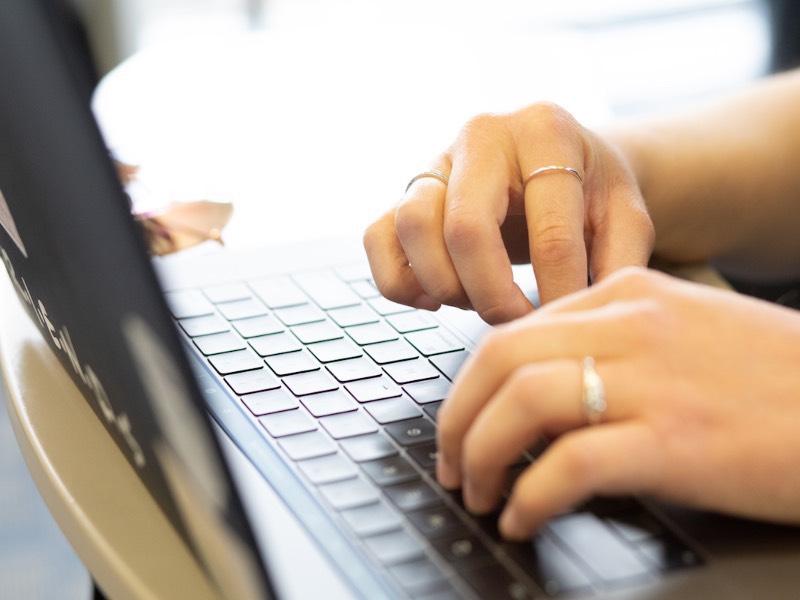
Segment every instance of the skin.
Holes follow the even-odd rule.
[[[689,112],[617,125],[601,133],[589,131],[557,105],[536,104],[512,114],[479,116],[467,123],[451,147],[430,166],[450,175],[448,185],[430,177],[416,181],[401,201],[366,230],[364,241],[376,283],[387,298],[430,310],[444,303],[473,309],[496,327],[473,353],[440,411],[438,478],[448,488],[463,487],[467,508],[480,514],[497,507],[506,468],[542,437],[552,441],[540,458],[519,477],[500,517],[501,533],[514,540],[528,537],[550,517],[596,494],[649,494],[703,508],[781,522],[800,523],[800,435],[800,313],[743,296],[682,281],[644,269],[652,254],[669,263],[712,261],[739,275],[766,280],[800,276],[800,168],[800,75],[799,71],[767,79],[747,90]],[[583,358],[590,355],[604,384],[608,407],[598,424],[588,427],[580,402]],[[544,307],[535,311],[512,281],[511,262],[531,261]],[[552,171],[521,184],[533,169],[551,164],[575,167],[583,176],[583,183],[565,171]]]

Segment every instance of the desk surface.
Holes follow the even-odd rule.
[[[589,123],[601,121],[608,115],[580,36],[567,31],[531,39],[515,36],[479,40],[439,31],[364,33],[348,36],[315,30],[284,35],[256,35],[195,45],[150,50],[120,67],[106,79],[97,94],[95,109],[110,145],[124,159],[143,165],[149,183],[170,200],[208,198],[234,201],[237,210],[226,234],[230,245],[247,247],[359,230],[398,196],[410,175],[418,171],[450,141],[462,122],[475,111],[511,109],[536,99],[556,99]],[[24,312],[7,277],[0,277],[0,358],[13,426],[26,462],[49,509],[102,589],[114,598],[171,597],[211,598],[214,591]],[[558,62],[541,58],[558,55]]]

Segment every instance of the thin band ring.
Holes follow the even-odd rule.
[[[534,178],[546,172],[555,171],[562,171],[570,173],[576,177],[582,185],[583,181],[583,176],[575,169],[571,167],[555,165],[551,165],[538,168],[531,172],[527,176],[523,181],[523,192],[530,181]]]
[[[433,178],[437,179],[446,185],[448,184],[449,180],[448,176],[442,172],[436,169],[431,169],[418,174],[411,179],[408,184],[405,191],[407,192],[410,187],[418,180],[424,178]]]
[[[583,359],[582,388],[582,407],[586,420],[589,425],[593,425],[599,423],[605,413],[607,406],[603,382],[594,367],[595,362],[592,357],[588,356]]]

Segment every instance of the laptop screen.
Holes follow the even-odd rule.
[[[228,596],[263,597],[270,595],[266,576],[255,555],[251,531],[226,469],[182,349],[124,193],[89,108],[93,73],[74,17],[59,0],[4,0],[0,5],[0,211],[0,256],[29,314],[109,432],[171,520]],[[218,558],[227,557],[232,564],[219,566]]]

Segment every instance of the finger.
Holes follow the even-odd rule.
[[[423,309],[436,310],[441,305],[426,293],[416,278],[398,238],[394,225],[395,213],[394,209],[387,212],[366,230],[363,241],[372,275],[378,289],[383,296],[393,301]]]
[[[439,303],[470,309],[469,301],[452,263],[443,238],[444,207],[447,185],[438,179],[428,177],[415,180],[409,187],[403,199],[396,209],[395,226],[399,241],[417,280],[427,295]],[[438,172],[447,173],[444,166],[436,168]]]
[[[548,519],[587,500],[594,495],[624,495],[647,492],[654,488],[662,473],[658,442],[652,429],[641,423],[630,422],[602,425],[574,431],[560,438],[530,467],[519,477],[500,519],[499,525],[503,537],[518,540],[528,539]]]
[[[476,118],[469,124],[453,149],[453,167],[448,188],[444,219],[445,242],[457,274],[472,305],[484,320],[492,324],[507,321],[532,311],[533,307],[518,286],[514,283],[510,260],[499,229],[508,214],[510,181],[518,176],[515,160],[508,154],[513,151],[501,117],[484,116]]]

